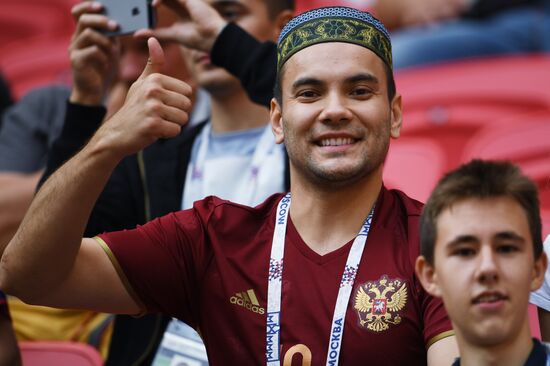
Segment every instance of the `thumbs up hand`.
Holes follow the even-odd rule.
[[[165,61],[163,49],[155,38],[148,38],[149,60],[138,80],[131,86],[121,109],[103,124],[91,141],[107,149],[118,159],[137,152],[161,138],[168,138],[177,136],[181,130],[181,126],[187,123],[189,114],[191,110],[191,87],[183,81],[161,74],[160,72]]]

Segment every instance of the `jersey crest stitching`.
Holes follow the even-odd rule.
[[[399,313],[405,306],[407,301],[407,287],[405,282],[400,279],[389,279],[385,274],[377,281],[370,281],[364,284],[358,286],[355,297],[354,306],[359,318],[359,323],[361,327],[365,327],[374,332],[380,332],[388,330],[391,325],[397,325],[401,323],[402,319]]]

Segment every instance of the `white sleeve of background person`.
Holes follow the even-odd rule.
[[[550,311],[550,266],[548,266],[545,275],[545,279],[542,286],[538,290],[531,293],[530,298],[530,302],[535,305],[548,311]],[[548,235],[545,240],[544,245],[544,250],[546,254],[550,260],[550,235]]]

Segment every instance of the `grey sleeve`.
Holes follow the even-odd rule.
[[[43,88],[37,89],[24,96],[21,100],[7,110],[4,115],[0,130],[0,171],[5,171],[29,173],[42,169],[45,165],[47,153],[52,142],[59,133],[63,124],[67,99],[71,91],[65,86],[50,86]]]

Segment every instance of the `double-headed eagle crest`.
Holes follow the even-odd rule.
[[[407,292],[406,283],[399,279],[390,279],[385,275],[377,281],[371,281],[359,286],[355,296],[354,308],[358,314],[360,325],[374,332],[380,332],[389,329],[389,324],[398,325],[402,320],[400,316],[397,312],[401,310],[405,307],[407,299]]]

